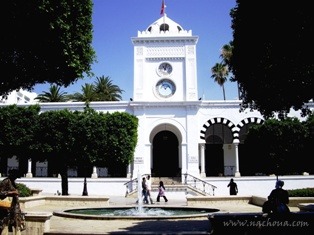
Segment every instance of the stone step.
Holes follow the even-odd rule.
[[[164,185],[182,185],[181,181],[181,177],[152,177],[151,179],[152,185],[159,185],[159,182],[162,181],[163,181]]]

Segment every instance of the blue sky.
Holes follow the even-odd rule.
[[[93,47],[96,52],[97,62],[92,65],[92,70],[95,75],[93,78],[85,78],[66,88],[62,87],[62,91],[69,93],[81,92],[81,87],[86,83],[94,83],[96,77],[105,76],[109,76],[113,83],[124,90],[122,98],[127,101],[133,96],[133,45],[130,37],[136,37],[138,31],[143,31],[152,23],[161,17],[160,13],[162,0],[94,0],[93,17]],[[202,96],[207,100],[223,100],[222,88],[211,78],[211,69],[215,63],[220,62],[219,58],[221,47],[232,39],[232,35],[230,11],[236,4],[235,0],[165,0],[166,10],[167,16],[182,26],[186,30],[192,30],[192,34],[199,37],[197,48],[197,60],[198,92],[200,97]],[[226,99],[231,100],[237,99],[237,94],[236,83],[228,81],[225,83]],[[48,90],[50,85],[39,84],[34,87],[34,91],[38,94]]]

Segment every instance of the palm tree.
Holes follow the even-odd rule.
[[[97,94],[99,102],[100,101],[118,101],[122,99],[121,93],[125,91],[121,89],[120,90],[119,86],[112,84],[112,83],[111,79],[107,76],[108,77],[100,76],[102,77],[97,77],[96,76],[97,80],[95,83],[95,91]]]
[[[223,90],[223,94],[224,100],[226,100],[225,93],[224,83],[226,82],[227,78],[229,73],[227,65],[226,65],[221,62],[222,63],[217,63],[212,67],[211,71],[212,73],[211,78],[212,78],[221,86]]]
[[[229,66],[229,63],[233,53],[233,42],[231,41],[230,40],[229,44],[226,44],[222,47],[221,52],[220,58],[222,58],[224,63],[224,64]]]
[[[77,92],[73,94],[68,96],[69,100],[76,101],[82,101],[88,103],[93,101],[97,101],[97,95],[95,91],[95,86],[92,84],[85,83],[84,87],[83,85],[82,88],[82,93]]]
[[[229,44],[226,44],[222,47],[221,52],[220,58],[222,58],[224,65],[228,66],[229,69],[230,61],[230,60],[233,54],[233,41],[230,41]],[[238,94],[238,98],[240,98],[240,93],[239,84],[237,83]],[[232,82],[232,77],[231,80]]]
[[[51,85],[48,92],[43,91],[43,94],[39,94],[35,99],[40,101],[38,102],[64,102],[68,100],[67,97],[67,92],[62,92],[60,91],[61,87],[57,85]]]

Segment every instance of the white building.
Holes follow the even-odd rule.
[[[134,178],[139,174],[150,174],[154,177],[180,177],[186,173],[201,178],[216,176],[233,176],[250,175],[250,169],[242,168],[238,161],[241,157],[245,158],[245,146],[243,142],[249,126],[254,123],[263,123],[263,118],[258,111],[249,111],[239,112],[240,101],[217,101],[199,100],[197,81],[197,61],[196,50],[198,37],[193,35],[191,30],[186,30],[165,15],[148,26],[146,30],[138,32],[137,36],[132,38],[134,49],[134,72],[133,101],[107,102],[91,102],[90,107],[98,111],[109,112],[117,111],[131,113],[139,118],[138,140],[133,162],[126,170],[128,178]],[[67,109],[72,110],[83,110],[86,104],[79,102],[65,103],[40,103],[42,111]],[[299,116],[298,112],[291,112],[292,116]],[[310,108],[314,108],[312,102]],[[93,175],[97,175],[96,169]]]
[[[6,98],[0,96],[0,103],[7,104],[31,104],[36,103],[35,99],[37,96],[38,95],[34,92],[31,92],[21,89],[18,91],[12,91]]]

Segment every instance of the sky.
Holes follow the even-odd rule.
[[[92,21],[93,25],[93,40],[92,45],[96,53],[97,62],[92,65],[92,71],[95,75],[94,77],[81,79],[66,88],[62,86],[61,91],[71,94],[77,92],[82,92],[82,86],[86,83],[90,84],[95,82],[97,77],[104,76],[109,77],[114,85],[118,85],[124,91],[122,94],[122,100],[127,101],[133,96],[133,52],[134,48],[131,39],[133,37],[137,37],[137,32],[146,30],[149,25],[159,19],[163,15],[160,15],[162,0],[94,0]],[[198,86],[198,95],[205,100],[223,100],[223,94],[222,89],[211,77],[211,68],[217,63],[221,61],[220,54],[222,46],[229,43],[232,39],[232,33],[230,11],[236,4],[236,0],[165,0],[165,11],[168,17],[179,24],[185,30],[192,30],[192,34],[199,37],[196,47]],[[237,100],[237,92],[236,83],[228,81],[225,84],[226,100]],[[39,94],[49,90],[50,84],[40,84],[35,86],[33,91]]]

